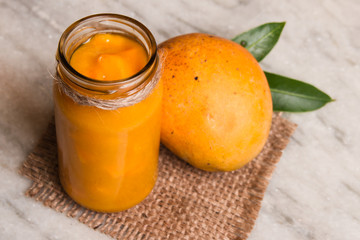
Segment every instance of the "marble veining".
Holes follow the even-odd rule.
[[[39,139],[52,115],[53,109],[51,85],[55,62],[54,57],[60,35],[71,23],[84,16],[102,12],[120,13],[140,20],[153,32],[158,42],[177,35],[192,32],[204,32],[230,38],[243,31],[266,22],[275,21],[287,21],[282,37],[277,45],[261,64],[264,69],[308,82],[330,94],[336,101],[316,112],[297,114],[284,114],[284,116],[299,125],[274,173],[265,196],[260,214],[249,240],[282,239],[360,240],[360,147],[360,130],[358,123],[360,116],[360,68],[359,64],[360,56],[360,2],[356,0],[335,1],[329,0],[305,1],[263,0],[185,0],[175,1],[157,0],[151,1],[111,0],[107,1],[95,0],[58,1],[40,0],[0,0],[0,111],[0,239],[52,239],[111,239],[87,227],[73,219],[68,218],[23,195],[30,182],[17,174],[18,168]]]

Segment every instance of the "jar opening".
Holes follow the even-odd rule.
[[[81,19],[75,22],[65,30],[60,39],[56,56],[58,63],[58,73],[60,73],[74,84],[86,90],[108,93],[122,89],[129,90],[133,89],[142,84],[156,71],[158,64],[157,47],[155,39],[150,31],[141,23],[136,20],[123,15],[113,14],[96,14]],[[143,46],[147,53],[148,57],[147,63],[140,71],[129,77],[121,79],[104,81],[91,78],[83,75],[74,69],[70,64],[70,59],[75,50],[82,44],[93,36],[99,33],[113,33],[125,35],[135,40]]]

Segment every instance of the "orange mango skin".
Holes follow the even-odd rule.
[[[268,137],[272,119],[272,98],[267,80],[262,70],[254,57],[243,47],[229,40],[206,34],[194,33],[176,37],[159,44],[159,51],[163,52],[162,58],[164,90],[162,115],[161,138],[162,143],[174,153],[192,165],[206,171],[230,171],[235,170],[245,165],[260,153]]]
[[[115,212],[127,209],[139,203],[150,193],[154,186],[157,178],[158,154],[159,150],[162,90],[163,86],[160,80],[150,95],[144,100],[134,105],[113,110],[104,110],[91,106],[80,105],[76,103],[60,90],[55,82],[53,89],[55,108],[55,112],[60,180],[63,187],[70,197],[83,206],[96,211],[105,212]],[[113,76],[117,74],[108,71],[106,76]],[[116,71],[114,67],[109,70]],[[97,70],[92,67],[91,71]]]

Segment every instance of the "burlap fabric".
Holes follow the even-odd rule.
[[[151,194],[140,204],[126,211],[112,214],[95,212],[84,208],[72,201],[64,192],[59,184],[57,164],[55,129],[53,121],[38,145],[28,157],[19,172],[33,181],[31,187],[27,190],[26,195],[69,217],[75,218],[88,226],[116,239],[222,239],[246,239],[253,227],[270,177],[296,126],[278,115],[274,115],[271,132],[266,145],[258,157],[241,169],[236,171],[223,173],[209,173],[197,169],[180,160],[164,147],[161,147],[159,161],[159,174],[157,183]]]

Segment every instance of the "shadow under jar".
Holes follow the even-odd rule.
[[[160,127],[162,88],[162,83],[159,79],[159,67],[156,43],[152,34],[146,27],[137,21],[121,15],[111,14],[99,14],[84,18],[72,24],[62,35],[59,42],[56,58],[58,63],[56,68],[57,74],[53,87],[60,181],[64,189],[71,198],[82,206],[96,211],[107,212],[115,212],[127,209],[141,202],[152,190],[156,182],[160,139]],[[85,45],[96,36],[106,36],[107,34],[127,40],[134,41],[145,50],[145,65],[131,76],[119,79],[107,79],[93,78],[89,75],[80,73],[72,66],[71,59],[75,52],[86,46],[92,51],[92,47]],[[112,65],[103,66],[105,73],[109,68],[112,73],[131,67],[131,56],[118,61],[118,56],[114,54],[107,58]],[[105,58],[99,56],[98,61]]]

